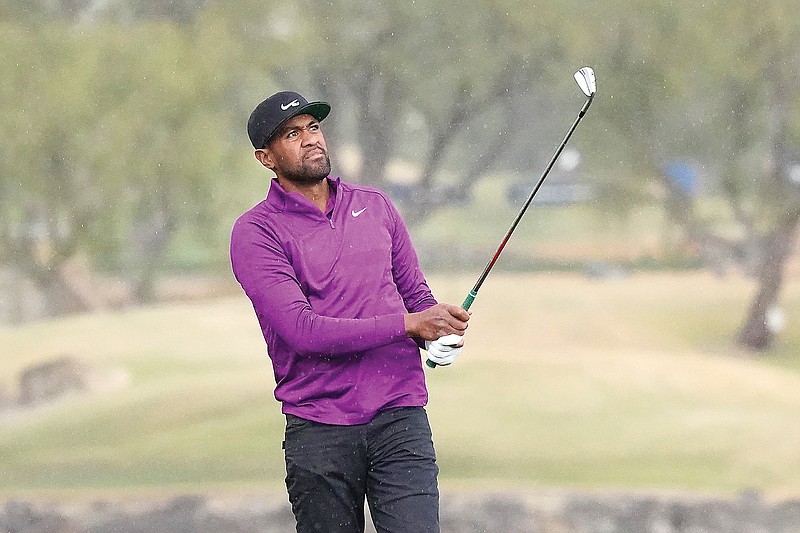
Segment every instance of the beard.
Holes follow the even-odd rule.
[[[331,170],[330,159],[327,152],[322,149],[312,151],[310,154],[304,154],[299,163],[292,165],[282,165],[274,170],[283,177],[291,182],[307,184],[321,181],[329,175]],[[317,157],[318,151],[321,151],[323,157]]]

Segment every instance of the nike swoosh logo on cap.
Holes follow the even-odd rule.
[[[352,209],[351,214],[354,218],[359,216],[361,214],[366,210],[366,207],[365,207],[358,211],[353,210]]]
[[[300,105],[298,99],[297,101],[296,99],[291,102],[287,104],[281,104],[280,108],[284,111],[285,111],[292,107],[295,107]]]

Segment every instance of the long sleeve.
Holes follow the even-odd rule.
[[[389,202],[390,212],[394,222],[394,230],[392,236],[392,274],[406,308],[410,312],[419,312],[431,307],[437,303],[423,275],[417,254],[412,244],[410,236],[404,221],[395,207]]]
[[[260,322],[265,323],[297,353],[343,354],[373,349],[405,338],[405,328],[402,314],[390,314],[368,318],[334,318],[315,313],[306,296],[283,248],[268,231],[251,222],[239,221],[234,227],[231,242],[231,260],[234,273],[252,303]]]
[[[234,274],[251,301],[261,327],[276,380],[275,396],[282,404],[282,412],[330,424],[358,424],[367,422],[382,408],[426,405],[427,393],[418,340],[406,337],[404,316],[410,311],[416,312],[435,304],[423,276],[405,226],[386,195],[373,188],[344,184],[337,179],[330,181],[332,195],[325,212],[297,193],[288,193],[274,180],[266,199],[242,215],[233,226],[230,254]]]

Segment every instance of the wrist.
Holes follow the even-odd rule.
[[[410,338],[413,337],[417,337],[417,326],[416,313],[408,313],[403,315],[404,325],[406,337]]]

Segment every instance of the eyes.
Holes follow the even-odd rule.
[[[306,130],[311,133],[315,134],[321,132],[320,124],[317,122],[312,122],[305,126],[297,126],[289,128],[284,134],[284,138],[290,139],[299,138],[301,131]]]

